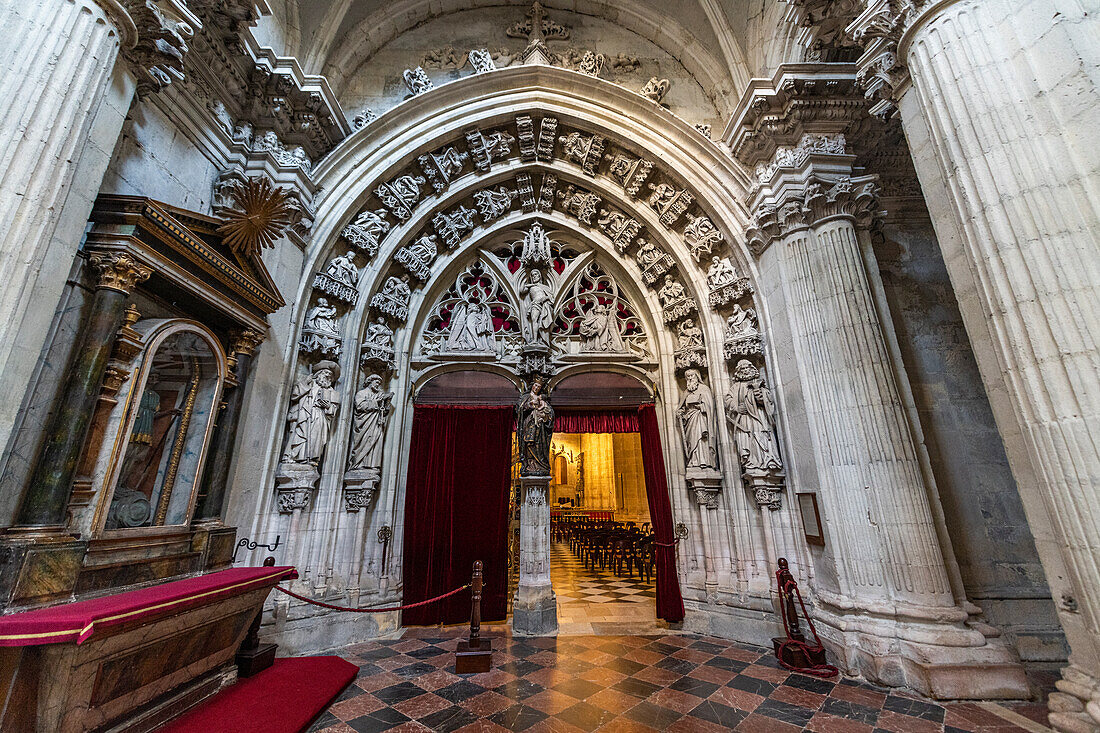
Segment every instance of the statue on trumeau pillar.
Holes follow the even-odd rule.
[[[520,476],[551,476],[550,457],[551,442],[554,426],[554,412],[545,394],[545,379],[537,375],[532,381],[529,392],[524,395],[517,406],[517,433],[521,462]]]

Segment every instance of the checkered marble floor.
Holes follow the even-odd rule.
[[[554,590],[560,602],[607,603],[617,603],[621,602],[654,604],[656,595],[654,582],[646,582],[635,572],[634,577],[618,576],[607,570],[602,570],[598,567],[594,570],[587,568],[579,558],[572,553],[567,543],[556,543],[551,546],[551,579]]]
[[[998,705],[981,703],[937,704],[903,692],[883,690],[854,680],[827,681],[787,672],[762,648],[688,634],[511,638],[506,626],[483,627],[483,635],[492,637],[494,648],[491,672],[461,676],[453,674],[455,646],[464,628],[409,628],[402,639],[366,643],[345,649],[341,655],[360,666],[360,676],[314,724],[311,731],[327,733],[373,733],[377,731],[458,731],[472,733],[530,730],[539,733],[689,731],[707,733],[728,730],[765,733],[795,733],[804,730],[826,733],[1001,733],[1044,730],[1045,709],[1036,704]]]

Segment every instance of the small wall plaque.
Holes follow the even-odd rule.
[[[798,505],[802,520],[806,542],[812,545],[824,546],[825,542],[816,495],[816,493],[796,493]]]

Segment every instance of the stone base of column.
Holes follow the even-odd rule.
[[[862,676],[874,683],[892,687],[908,687],[932,699],[1026,699],[1032,695],[1023,667],[1015,650],[998,637],[989,638],[957,621],[936,622],[890,618],[870,612],[854,613],[838,613],[819,601],[813,612],[818,633],[843,672]]]
[[[1057,691],[1049,695],[1048,704],[1050,712],[1048,718],[1049,724],[1056,730],[1065,733],[1100,733],[1100,681],[1079,667],[1071,665],[1061,670],[1062,679],[1056,682]]]
[[[558,631],[556,596],[551,586],[519,586],[513,603],[512,634],[527,636],[554,636]]]

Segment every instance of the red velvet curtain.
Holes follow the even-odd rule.
[[[657,418],[654,405],[648,404],[638,408],[638,418],[643,466],[650,516],[655,536],[655,558],[656,572],[657,616],[671,623],[682,621],[684,617],[684,607],[677,575],[672,514]]]
[[[416,405],[414,411],[405,505],[404,558],[404,604],[429,599],[469,582],[474,560],[483,561],[485,585],[481,606],[482,620],[493,621],[506,619],[507,575],[507,539],[512,423],[515,409],[510,406],[484,407]],[[469,622],[470,595],[465,591],[447,599],[403,612],[404,625]]]
[[[633,409],[629,411],[613,410],[583,410],[563,409],[556,412],[554,428],[555,433],[634,433],[639,432],[638,412]]]

